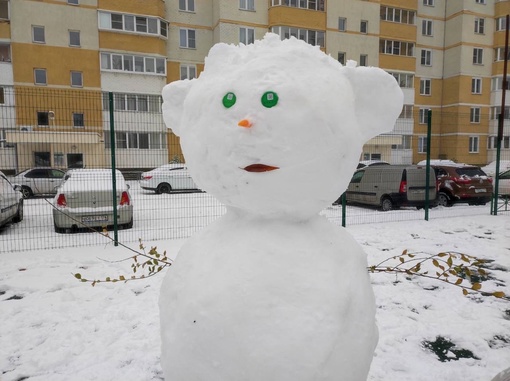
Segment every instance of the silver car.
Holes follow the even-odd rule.
[[[48,167],[38,167],[34,168],[28,169],[17,174],[12,179],[14,184],[19,184],[24,198],[28,198],[41,195],[54,195],[58,187],[62,182],[65,172],[59,169]]]
[[[111,169],[75,169],[67,172],[64,177],[64,181],[53,200],[53,214],[55,233],[74,232],[84,228],[111,228],[114,224],[113,194],[112,173]],[[129,188],[121,172],[116,170],[116,179],[117,224],[120,228],[127,229],[133,227],[133,209],[132,198],[129,192]]]
[[[0,228],[11,222],[17,223],[23,221],[23,199],[20,191],[20,187],[12,184],[2,172],[0,172]]]

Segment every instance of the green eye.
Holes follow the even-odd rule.
[[[222,102],[224,106],[224,107],[229,108],[233,106],[236,102],[236,97],[234,93],[230,92],[228,92],[223,98]]]
[[[271,91],[267,91],[269,92],[266,92],[262,95],[261,102],[265,108],[271,108],[275,106],[278,102],[278,96],[275,92]]]

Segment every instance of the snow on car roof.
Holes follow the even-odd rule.
[[[74,169],[68,171],[65,176],[66,180],[61,187],[60,192],[78,191],[101,190],[112,190],[112,169]],[[116,170],[116,186],[117,190],[127,190],[127,185],[123,176],[119,170]]]

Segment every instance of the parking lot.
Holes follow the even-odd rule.
[[[202,192],[159,194],[141,189],[136,181],[128,181],[134,205],[134,224],[132,229],[118,231],[119,242],[137,242],[140,238],[148,245],[154,240],[184,238],[204,227],[225,213],[225,207],[210,195]],[[0,231],[0,252],[8,252],[103,244],[111,244],[111,240],[101,235],[90,232],[83,232],[72,234],[55,234],[52,213],[52,197],[25,199],[24,219],[21,223],[9,225]],[[386,212],[371,208],[347,205],[345,220],[347,226],[368,223],[384,223],[409,220],[424,220],[424,211],[413,208],[403,208]],[[475,219],[477,215],[490,215],[490,204],[482,206],[470,206],[466,204],[459,204],[452,207],[438,207],[430,210],[429,218],[442,218],[464,216]],[[320,212],[337,225],[342,225],[342,206],[332,205]],[[113,231],[108,234],[113,237]]]

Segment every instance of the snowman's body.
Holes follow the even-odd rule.
[[[394,79],[378,69],[343,67],[317,49],[295,39],[280,41],[278,36],[270,35],[253,45],[237,47],[220,44],[211,49],[204,71],[198,80],[172,83],[163,92],[165,122],[179,135],[188,166],[197,184],[220,199],[227,207],[227,214],[192,238],[184,245],[164,281],[160,298],[162,341],[162,366],[168,381],[237,381],[326,380],[360,381],[366,379],[377,340],[374,299],[367,271],[367,261],[362,249],[345,230],[333,225],[318,213],[344,191],[358,159],[362,143],[378,133],[390,130],[402,104],[402,94]]]

